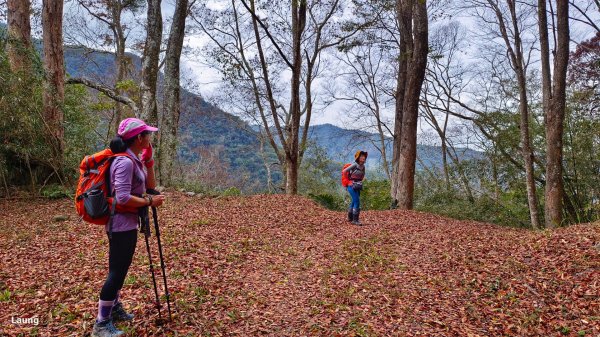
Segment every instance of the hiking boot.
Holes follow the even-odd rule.
[[[359,220],[360,210],[353,210],[353,217],[352,224],[361,226],[362,224]]]
[[[101,322],[95,322],[91,336],[92,337],[115,337],[123,335],[125,333],[122,331],[117,329],[114,325],[112,319],[108,319]]]
[[[114,322],[123,321],[129,321],[133,320],[134,316],[133,314],[130,314],[125,311],[121,302],[118,302],[113,308],[111,314],[111,318]]]
[[[348,211],[347,217],[348,215],[347,220],[348,222],[352,222],[353,220],[353,211],[354,210],[350,209]]]

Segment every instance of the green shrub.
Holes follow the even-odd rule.
[[[310,194],[308,195],[311,199],[315,201],[325,208],[332,210],[342,210],[346,209],[346,204],[347,204],[342,196],[334,194],[329,194],[323,193],[325,194]]]
[[[69,198],[73,196],[74,192],[67,188],[61,185],[54,184],[45,187],[41,190],[41,194],[42,196],[50,199],[54,199]]]
[[[389,209],[391,205],[390,184],[389,180],[372,180],[366,179],[363,185],[363,189],[361,192],[361,208],[364,210],[384,210]]]
[[[239,196],[241,195],[241,191],[238,188],[234,187],[229,187],[219,194],[221,194],[221,196]]]

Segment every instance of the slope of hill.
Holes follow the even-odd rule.
[[[579,225],[548,231],[529,231],[467,221],[458,221],[420,212],[404,211],[364,211],[364,227],[356,227],[345,222],[343,212],[326,211],[306,198],[283,195],[219,198],[187,197],[178,193],[166,193],[166,204],[158,211],[169,286],[173,301],[174,321],[161,326],[156,324],[157,315],[146,250],[141,238],[122,293],[125,306],[137,316],[133,322],[117,324],[132,336],[449,336],[598,336],[600,332],[599,301],[600,285],[600,225]],[[96,315],[98,294],[106,274],[108,245],[106,235],[98,226],[83,224],[76,219],[71,200],[0,200],[0,304],[0,336],[81,336],[89,333]],[[40,325],[14,323],[16,318],[37,317]],[[159,292],[163,294],[162,283],[158,277]],[[150,244],[156,248],[154,234]]]
[[[200,155],[208,153],[219,156],[219,162],[215,163],[219,170],[225,171],[229,176],[234,176],[246,175],[251,184],[247,186],[249,190],[256,191],[266,184],[266,180],[261,157],[257,154],[258,142],[256,135],[241,119],[225,112],[208,103],[200,96],[183,89],[181,93],[182,110],[180,118],[180,141],[179,148],[180,162],[185,165],[193,165],[202,159]],[[114,83],[114,54],[96,51],[90,51],[82,48],[68,47],[65,51],[65,59],[67,71],[72,77],[84,76],[110,84]],[[138,73],[141,68],[141,60],[137,55],[129,54],[135,69]],[[159,89],[159,101],[162,93]],[[158,81],[162,81],[161,75]]]

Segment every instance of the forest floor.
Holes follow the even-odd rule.
[[[122,293],[124,305],[137,316],[133,322],[117,325],[131,336],[558,336],[600,336],[600,224],[584,224],[548,231],[531,231],[468,221],[459,221],[414,211],[368,211],[361,214],[364,226],[354,226],[346,222],[344,213],[326,210],[304,197],[280,195],[210,198],[189,197],[179,193],[169,193],[166,204],[158,211],[163,247],[167,264],[168,283],[173,299],[173,321],[161,325],[156,323],[157,313],[144,240],[140,235],[134,260]],[[107,271],[107,238],[100,227],[78,221],[71,200],[0,201],[0,336],[88,336],[94,323],[99,292]],[[38,325],[25,320],[32,317],[38,318]],[[162,293],[162,280],[158,269],[158,281]],[[153,255],[156,266],[158,254],[155,248]],[[162,315],[168,310],[163,304]],[[155,238],[150,243],[156,248]]]

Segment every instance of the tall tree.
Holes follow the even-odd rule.
[[[333,23],[335,16],[340,13],[342,8],[340,0],[315,1],[295,1],[290,4],[267,1],[231,1],[231,5],[220,11],[212,11],[204,7],[198,10],[199,17],[195,19],[202,31],[210,37],[214,46],[209,51],[215,67],[221,71],[226,82],[241,99],[247,99],[249,103],[238,110],[251,114],[261,122],[261,128],[285,172],[286,193],[297,194],[298,170],[305,152],[311,119],[318,91],[313,83],[323,70],[321,57],[324,51],[339,44],[348,36],[342,33],[336,34],[339,27]],[[292,79],[284,83],[283,77]],[[266,12],[270,15],[262,16]]]
[[[78,4],[90,15],[108,28],[109,34],[100,33],[98,39],[104,41],[104,44],[114,45],[115,49],[115,54],[116,76],[113,90],[118,95],[122,95],[123,91],[118,84],[126,79],[130,71],[131,59],[126,55],[127,39],[132,27],[129,27],[123,18],[126,12],[134,13],[138,10],[143,7],[145,1],[141,0],[77,0]],[[123,104],[117,102],[115,112],[113,128],[114,127],[115,133],[125,111]],[[85,21],[81,24],[87,27],[88,23]]]
[[[142,82],[140,88],[141,99],[140,100],[140,115],[142,119],[153,125],[158,125],[158,113],[156,97],[157,87],[157,81],[159,69],[159,58],[162,39],[162,29],[163,31],[162,21],[161,4],[162,0],[148,0],[146,35],[145,44],[142,61]]]
[[[62,32],[63,12],[63,0],[44,0],[42,12],[43,37],[44,67],[46,72],[43,97],[44,101],[43,113],[48,139],[53,151],[53,161],[54,169],[60,173],[62,166],[64,150],[64,115],[62,107],[64,99],[65,70],[64,63],[63,38]]]
[[[173,168],[177,158],[177,132],[179,125],[179,119],[181,110],[180,101],[180,61],[185,32],[185,26],[189,8],[189,0],[177,0],[174,14],[172,20],[165,59],[164,108],[160,137],[159,160],[159,172],[161,184],[168,186],[173,186]]]
[[[529,110],[527,88],[527,68],[520,28],[520,23],[518,19],[515,0],[506,0],[510,17],[507,21],[512,24],[512,31],[513,41],[511,41],[504,16],[500,8],[494,0],[487,0],[494,11],[503,40],[504,39],[517,80],[519,89],[519,103],[520,127],[522,154],[526,170],[526,181],[529,209],[531,221],[533,228],[540,228],[540,224],[538,208],[538,201],[534,176],[534,154],[531,146],[531,142],[529,120]]]
[[[421,89],[424,80],[427,61],[428,45],[428,24],[427,5],[426,1],[414,0],[397,0],[396,7],[400,38],[398,59],[398,77],[396,93],[396,100],[393,157],[392,165],[393,169],[391,187],[392,206],[404,209],[413,209],[414,180],[416,157],[416,150],[417,128],[419,101]]]
[[[7,0],[7,10],[8,35],[7,52],[12,72],[23,71],[27,72],[31,66],[30,52],[32,48],[31,35],[30,13],[31,9],[30,0]]]
[[[462,91],[465,70],[459,60],[458,55],[466,42],[464,29],[458,22],[451,22],[438,28],[433,31],[430,43],[431,49],[428,60],[426,77],[421,102],[424,120],[433,128],[440,138],[443,171],[447,190],[451,188],[448,155],[450,155],[450,159],[454,160],[450,148],[452,148],[448,133],[450,117],[457,107],[451,98]],[[464,185],[465,180],[457,161],[456,163]],[[466,193],[471,196],[470,190],[466,184]]]
[[[242,2],[251,15],[255,37],[269,104],[280,140],[284,149],[286,193],[291,194],[297,194],[297,189],[298,171],[300,162],[299,149],[299,135],[301,114],[300,97],[300,86],[302,66],[301,43],[302,36],[306,25],[306,20],[307,4],[306,0],[292,1],[291,8],[291,19],[292,55],[291,59],[281,51],[281,46],[273,40],[274,45],[280,53],[280,55],[289,68],[292,74],[291,86],[290,115],[289,123],[283,131],[277,112],[276,102],[274,98],[272,85],[269,80],[268,62],[266,58],[259,26],[260,25],[266,35],[270,37],[270,33],[267,27],[259,18],[256,13],[256,8],[254,0],[250,0],[250,6],[243,0]]]
[[[547,228],[553,228],[561,224],[562,220],[564,190],[563,183],[563,138],[566,98],[566,78],[569,56],[569,0],[556,0],[556,26],[550,27],[556,37],[553,50],[554,60],[553,72],[550,71],[550,54],[546,0],[538,0],[538,16],[541,54],[543,106],[545,118],[546,144],[546,178],[545,201],[545,224]]]
[[[394,68],[396,63],[392,61],[393,48],[387,48],[381,45],[381,41],[386,38],[381,30],[364,34],[374,36],[374,41],[366,41],[362,44],[356,44],[338,57],[343,67],[340,67],[342,81],[332,84],[336,91],[333,95],[333,99],[350,103],[344,114],[351,118],[355,129],[359,125],[362,131],[375,131],[375,137],[369,132],[356,132],[356,137],[372,144],[381,155],[381,167],[387,179],[391,179],[391,172],[388,157],[388,145],[393,134],[389,112],[394,110],[388,104],[394,100],[393,92],[396,81]]]

